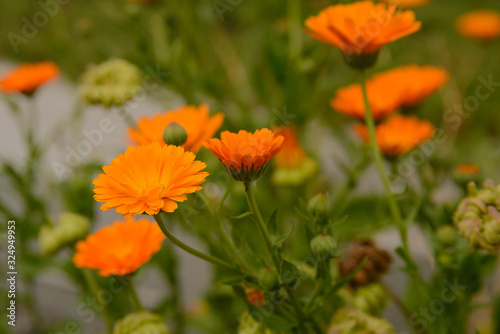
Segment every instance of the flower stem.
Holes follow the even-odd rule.
[[[250,211],[251,211],[260,234],[264,241],[277,271],[281,275],[281,262],[273,248],[273,244],[270,236],[255,199],[254,192],[254,184],[251,182],[245,182],[245,192]],[[291,304],[295,311],[298,321],[299,328],[301,333],[308,333],[305,324],[305,315],[301,308],[299,303],[291,288],[285,284],[284,287],[289,297]]]
[[[251,272],[247,264],[240,255],[240,251],[236,247],[233,241],[224,228],[221,220],[217,212],[214,211],[211,206],[209,201],[205,195],[201,192],[197,192],[196,194],[200,199],[213,220],[218,234],[227,250],[231,255],[242,267],[242,268],[248,272]]]
[[[225,270],[238,274],[242,274],[240,271],[228,263],[220,259],[205,253],[199,251],[185,244],[174,236],[167,227],[162,218],[160,213],[153,216],[158,224],[160,228],[166,237],[174,244],[185,251],[197,257],[213,264]]]
[[[361,83],[362,90],[365,109],[365,121],[368,129],[370,140],[370,144],[372,151],[374,160],[384,187],[386,194],[386,196],[390,210],[395,223],[398,228],[404,249],[409,257],[409,253],[407,239],[407,228],[403,221],[401,213],[395,198],[392,192],[388,177],[384,168],[383,160],[376,140],[375,123],[367,95],[366,80],[363,79]]]
[[[143,311],[144,309],[140,300],[137,293],[133,279],[131,279],[129,283],[129,291],[131,298],[133,301],[138,311]]]
[[[81,269],[82,274],[88,287],[90,290],[93,297],[97,296],[99,291],[101,290],[98,283],[92,273],[87,269]],[[107,333],[112,333],[113,331],[113,321],[109,312],[107,305],[102,305],[102,315],[107,329]]]

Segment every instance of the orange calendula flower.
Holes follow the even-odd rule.
[[[411,34],[420,29],[421,23],[416,20],[413,11],[397,11],[397,5],[376,4],[371,1],[361,1],[350,4],[342,4],[330,6],[322,11],[316,16],[308,18],[305,22],[307,28],[307,32],[314,38],[326,43],[336,46],[348,55],[369,55],[376,54],[384,45]]]
[[[167,111],[164,113],[155,115],[151,118],[145,117],[141,118],[137,123],[137,129],[129,128],[129,134],[135,143],[139,145],[148,144],[154,142],[165,144],[163,137],[165,130],[169,124],[176,123],[182,126],[187,131],[187,140],[182,146],[187,150],[195,153],[201,148],[203,143],[208,139],[212,137],[222,124],[225,116],[220,112],[210,117],[208,106],[203,104],[198,107],[194,106],[185,106],[173,111]]]
[[[411,107],[416,105],[443,86],[449,80],[449,74],[443,69],[438,67],[428,66],[409,65],[400,67],[381,73],[375,75],[367,81],[367,93],[374,119],[379,121],[401,107]],[[348,115],[364,119],[365,110],[361,84],[354,84],[337,90],[335,97],[330,102],[332,107],[338,111]]]
[[[407,8],[412,8],[422,6],[428,3],[429,3],[430,0],[380,0],[380,1],[398,6],[398,7]]]
[[[81,268],[98,269],[101,276],[105,276],[116,275],[121,276],[132,273],[139,269],[142,265],[149,261],[154,254],[160,250],[161,244],[165,237],[157,224],[144,219],[137,220],[133,219],[128,219],[124,221],[116,221],[110,226],[105,227],[76,244],[76,252],[73,258],[73,261],[76,267]]]
[[[277,168],[274,172],[272,177],[274,182],[278,184],[299,184],[314,174],[316,167],[316,163],[310,158],[306,154],[301,146],[297,137],[297,131],[294,127],[289,126],[280,128],[274,130],[275,134],[283,136],[284,140],[280,151],[275,158],[275,164]]]
[[[416,117],[410,116],[394,115],[385,122],[376,126],[376,137],[377,143],[382,153],[387,156],[396,156],[403,155],[414,149],[419,145],[432,137],[434,133],[435,129],[433,125],[426,121],[419,121]],[[355,129],[358,134],[367,142],[369,142],[369,138],[368,129],[363,125],[357,125]]]
[[[500,36],[500,14],[497,12],[489,10],[477,10],[465,14],[459,17],[456,24],[456,27],[459,33],[466,37],[484,40],[489,40]]]
[[[124,217],[129,218],[135,215],[144,213],[150,215],[158,214],[160,211],[173,212],[178,206],[177,202],[182,202],[186,200],[186,195],[202,189],[199,185],[204,182],[209,173],[200,171],[207,166],[202,162],[194,160],[196,156],[191,152],[185,151],[182,147],[167,145],[162,146],[158,143],[136,147],[132,146],[128,147],[125,153],[112,160],[109,166],[102,167],[105,174],[101,174],[93,181],[94,187],[94,200],[105,203],[100,207],[103,211],[116,208],[116,212],[121,213]]]
[[[12,70],[12,71],[0,78],[0,90],[7,93],[12,93],[17,92],[26,94],[30,94],[36,91],[36,89],[40,86],[56,77],[59,72],[58,66],[51,62],[43,62],[39,63],[22,65]]]
[[[210,139],[204,144],[223,164],[227,171],[235,180],[242,181],[252,181],[257,179],[264,174],[268,166],[269,161],[280,151],[284,138],[276,134],[270,130],[266,128],[250,133],[241,129],[238,133],[232,133],[228,131],[222,132],[221,139]]]

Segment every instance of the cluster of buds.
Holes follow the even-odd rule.
[[[374,334],[395,334],[396,332],[390,323],[385,319],[377,318],[367,314],[358,309],[350,307],[338,309],[333,318],[331,324],[327,332],[329,334],[349,334],[353,333]]]
[[[113,334],[168,334],[169,331],[163,320],[159,315],[155,314],[145,311],[140,311],[142,312],[131,313],[126,316],[115,323],[113,331]]]
[[[84,74],[82,78],[82,84],[80,88],[81,95],[91,104],[101,104],[107,107],[120,106],[131,100],[140,92],[142,83],[141,73],[137,67],[127,61],[120,59],[112,59],[103,63],[90,67]]]
[[[473,249],[483,249],[492,252],[496,251],[500,246],[500,186],[496,186],[492,180],[486,180],[483,188],[478,190],[474,182],[467,185],[468,196],[460,202],[453,218],[454,224],[458,228],[459,234],[466,238]]]
[[[66,245],[72,244],[86,236],[89,230],[90,222],[88,218],[74,213],[64,212],[59,217],[59,224],[52,226],[45,225],[41,227],[39,234],[39,244],[40,250],[43,255],[48,255],[53,254]]]
[[[375,316],[379,316],[384,311],[388,304],[390,299],[389,296],[383,286],[379,282],[375,282],[365,286],[360,287],[354,291],[354,295],[353,302],[356,307],[364,312]]]
[[[363,239],[355,242],[352,246],[339,261],[338,265],[340,274],[343,277],[347,277],[358,269],[366,257],[367,259],[362,269],[357,272],[349,284],[354,288],[361,286],[367,285],[377,280],[389,270],[392,259],[390,255],[387,251],[378,248],[372,240],[368,239]]]

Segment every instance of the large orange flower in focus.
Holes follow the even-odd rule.
[[[40,62],[42,63],[29,64],[25,64],[18,67],[0,78],[0,90],[7,93],[11,93],[18,92],[28,94],[35,92],[38,87],[58,76],[59,71],[58,67],[52,62]]]
[[[376,121],[380,121],[388,115],[401,107],[411,107],[418,104],[434,92],[443,87],[449,78],[449,74],[443,69],[438,67],[428,66],[409,65],[400,67],[381,73],[375,75],[367,81],[367,92],[373,116]],[[335,97],[330,101],[332,108],[342,113],[362,119],[364,119],[365,111],[362,91],[360,83],[351,85],[337,90]]]
[[[456,27],[459,33],[467,37],[483,40],[488,40],[500,36],[500,14],[494,11],[486,10],[477,10],[465,14],[459,17],[456,24]]]
[[[384,155],[392,157],[399,156],[407,153],[415,148],[422,143],[431,138],[434,134],[435,129],[433,125],[426,121],[419,121],[416,117],[410,116],[394,115],[385,122],[376,126],[376,139],[380,150]],[[363,125],[357,125],[355,128],[356,132],[363,138],[365,142],[370,143],[368,129]]]
[[[416,20],[413,11],[397,11],[396,5],[376,4],[371,1],[360,1],[349,4],[341,4],[331,6],[323,10],[316,16],[309,17],[304,23],[307,28],[307,32],[314,38],[326,43],[336,46],[348,55],[367,55],[376,54],[384,45],[411,34],[420,29],[421,23]]]
[[[142,265],[149,261],[154,254],[160,250],[162,241],[166,238],[157,224],[150,222],[146,219],[134,220],[136,219],[128,219],[123,222],[117,220],[110,226],[105,227],[95,233],[90,235],[84,240],[77,243],[76,250],[73,260],[76,267],[81,268],[98,269],[101,276],[105,276],[116,275],[121,276],[132,273],[139,269]]]
[[[128,147],[125,153],[112,160],[109,166],[102,167],[105,174],[101,174],[93,181],[94,187],[94,200],[105,203],[100,207],[103,211],[116,208],[116,212],[121,213],[124,217],[129,218],[135,215],[144,213],[150,215],[158,214],[160,211],[173,212],[178,206],[177,202],[182,202],[186,200],[186,195],[202,189],[199,185],[204,182],[209,173],[200,171],[207,166],[202,162],[194,160],[196,156],[191,152],[185,151],[182,147],[167,145],[161,146],[158,142],[153,144],[136,147],[132,146]]]
[[[185,106],[173,111],[169,110],[162,114],[157,114],[151,118],[145,117],[141,118],[137,123],[137,129],[129,128],[129,134],[135,143],[141,145],[148,144],[155,142],[165,144],[163,137],[164,132],[168,125],[174,122],[182,126],[187,131],[187,140],[182,146],[187,150],[196,153],[202,146],[205,141],[213,136],[223,123],[224,117],[223,113],[218,113],[210,118],[209,110],[207,105],[202,104],[198,107],[194,106]]]
[[[221,139],[210,139],[204,144],[223,164],[228,172],[235,180],[242,181],[252,181],[258,179],[266,171],[269,161],[280,151],[284,138],[265,128],[251,133],[241,130],[237,133],[232,133],[228,131],[221,132]]]

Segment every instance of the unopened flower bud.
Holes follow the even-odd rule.
[[[444,246],[447,247],[454,245],[457,240],[457,233],[454,227],[450,225],[446,225],[439,228],[436,233],[436,237],[439,243]]]
[[[113,329],[113,334],[168,334],[169,331],[166,325],[161,316],[145,311],[140,311],[142,312],[131,313],[116,322]]]
[[[308,211],[313,217],[317,218],[319,223],[326,223],[328,220],[330,209],[330,201],[328,193],[321,192],[309,200],[307,207]]]
[[[322,234],[313,238],[310,242],[310,246],[312,251],[315,256],[319,257],[332,256],[335,252],[338,246],[337,241],[331,236],[326,234]]]
[[[271,267],[267,267],[260,270],[259,275],[259,281],[262,287],[267,290],[270,291],[279,287],[278,277],[274,269],[270,268]]]
[[[163,135],[164,142],[168,145],[182,146],[187,140],[188,135],[187,134],[186,130],[179,124],[175,122],[171,122],[166,128]]]

